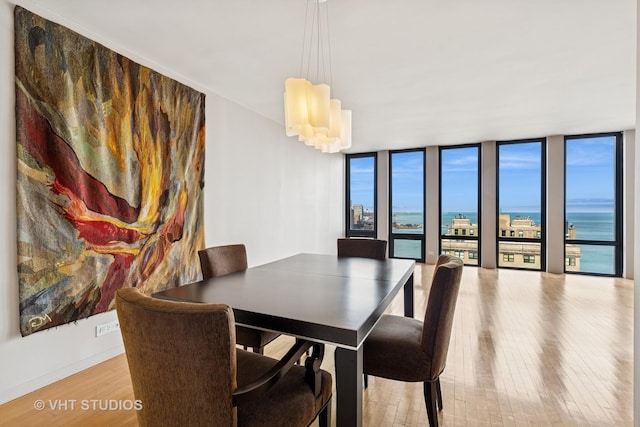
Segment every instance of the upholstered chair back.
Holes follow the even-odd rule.
[[[241,244],[234,244],[232,245],[220,246],[207,248],[198,252],[202,269],[203,279],[220,276],[240,271],[247,270],[247,255],[245,245]]]
[[[457,298],[459,291],[463,266],[463,262],[458,258],[447,255],[441,255],[437,262],[428,299],[422,334],[422,347],[431,361],[431,377],[428,381],[435,381],[445,368]]]
[[[337,252],[339,257],[361,257],[382,260],[386,258],[387,240],[356,238],[339,238],[337,241]]]
[[[182,425],[186,426],[205,425],[231,426],[237,423],[236,409],[232,404],[232,392],[237,388],[235,332],[233,312],[229,306],[216,304],[201,304],[167,301],[143,295],[135,288],[125,288],[116,292],[116,308],[126,352],[135,398],[140,401],[142,408],[137,414],[139,426]]]

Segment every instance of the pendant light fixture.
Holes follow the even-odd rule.
[[[300,76],[306,64],[306,78],[288,78],[285,83],[284,103],[286,136],[298,136],[298,139],[308,145],[327,153],[334,153],[351,147],[351,110],[342,110],[341,101],[330,97],[330,87],[327,81],[327,73],[331,81],[331,57],[329,37],[328,5],[326,0],[307,0],[307,11],[305,21],[305,31],[303,39],[303,46],[300,64]],[[314,61],[316,70],[315,77],[317,83],[313,84],[309,79],[309,72]],[[310,18],[310,3],[313,5]],[[308,27],[312,29],[307,32]]]

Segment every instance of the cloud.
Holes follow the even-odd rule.
[[[575,140],[569,140],[567,144],[566,162],[568,166],[584,166],[607,165],[613,165],[615,145],[615,137],[604,137],[600,138],[591,138]]]
[[[513,169],[517,170],[528,169],[541,169],[541,159],[538,152],[536,156],[529,153],[518,154],[514,153],[507,153],[509,154],[500,155],[499,162],[499,167],[502,169]]]
[[[374,171],[374,167],[351,167],[350,170],[351,174],[368,174],[373,175]]]

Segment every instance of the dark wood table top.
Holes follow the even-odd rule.
[[[222,303],[232,306],[237,323],[349,348],[358,348],[391,301],[413,273],[415,262],[410,260],[388,259],[383,261],[363,258],[340,258],[334,255],[299,254],[291,257],[251,268],[245,271],[208,279],[156,293],[154,297],[173,300],[208,303]]]

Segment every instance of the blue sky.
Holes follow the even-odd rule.
[[[476,212],[478,209],[478,187],[479,147],[463,147],[461,148],[449,148],[441,150],[441,204],[443,212]]]
[[[499,152],[499,206],[501,212],[523,212],[530,213],[541,212],[541,153],[542,145],[538,142],[531,143],[507,144],[498,146]]]
[[[424,189],[423,185],[424,177],[424,152],[403,152],[401,153],[393,153],[391,159],[392,189],[391,187],[392,203],[392,208],[394,212],[422,212],[424,208]]]
[[[602,137],[597,138],[574,140],[568,140],[566,147],[566,159],[567,163],[566,186],[567,211],[574,212],[584,211],[591,212],[613,211],[614,207],[615,181],[614,171],[615,159],[615,137]]]
[[[614,181],[615,137],[605,137],[568,140],[566,147],[567,170],[566,175],[567,212],[592,212],[611,211],[613,207]],[[504,212],[539,212],[541,204],[541,143],[499,144],[499,197],[500,209]],[[478,147],[457,147],[441,149],[442,199],[442,212],[477,212],[478,188]],[[423,208],[423,196],[422,179],[423,173],[423,152],[393,153],[392,160],[392,205],[395,212],[420,212]],[[351,158],[351,181],[352,203],[360,203],[370,210],[373,206],[373,180],[374,162],[372,158]]]
[[[373,209],[374,201],[373,189],[374,187],[374,157],[357,157],[355,158],[351,158],[350,165],[350,169],[351,201],[352,205],[362,204],[365,209]]]

